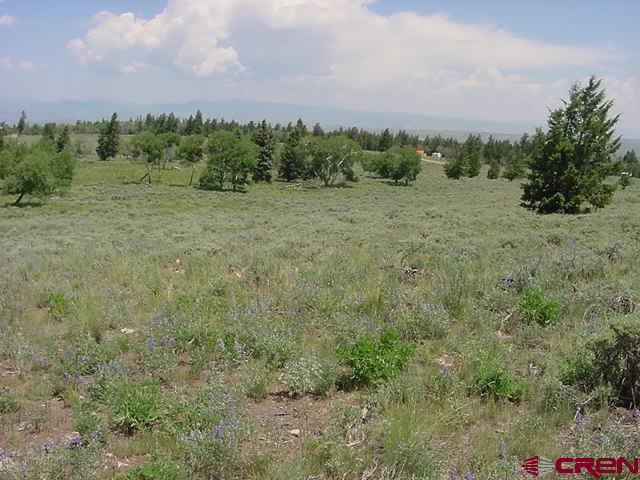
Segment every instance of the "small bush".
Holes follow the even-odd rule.
[[[151,382],[141,382],[139,383],[125,383],[121,385],[115,390],[112,400],[112,408],[111,423],[115,429],[126,434],[132,434],[137,431],[150,429],[161,420],[165,412],[164,407],[159,396],[159,388],[158,384]]]
[[[555,322],[558,318],[560,310],[560,305],[557,300],[546,297],[543,290],[539,288],[528,288],[523,293],[521,297],[519,309],[520,313],[528,322],[537,324],[544,327],[550,325]]]
[[[106,443],[106,430],[101,419],[93,410],[91,404],[81,404],[74,409],[75,423],[75,429],[81,436],[81,438],[96,444],[102,444]]]
[[[256,401],[264,400],[268,394],[269,373],[265,368],[257,367],[250,374],[250,376],[246,386],[246,395]]]
[[[602,331],[598,332],[582,345],[578,345],[575,349],[575,356],[568,361],[562,374],[561,380],[566,384],[572,384],[587,392],[606,392],[610,399],[615,405],[627,408],[636,407],[640,405],[640,353],[640,327],[638,315],[615,321]]]
[[[526,392],[526,384],[513,375],[506,367],[504,359],[495,354],[484,354],[474,360],[473,365],[472,389],[482,397],[491,397],[495,399],[503,399],[511,401],[518,401]]]
[[[175,465],[159,463],[150,463],[145,465],[134,468],[128,472],[124,476],[118,477],[122,480],[182,480],[187,478]]]
[[[0,414],[8,414],[17,412],[20,408],[20,404],[13,390],[7,387],[0,387]]]
[[[54,292],[49,295],[47,299],[46,305],[48,309],[50,316],[54,319],[58,321],[62,320],[64,316],[68,314],[71,308],[71,303],[66,297],[63,293]]]
[[[358,339],[353,345],[340,347],[338,353],[341,362],[351,369],[351,373],[348,379],[350,384],[359,385],[377,384],[397,375],[407,364],[414,351],[414,347],[402,341],[397,330],[391,326],[382,330],[378,338],[368,336]]]
[[[315,358],[307,358],[303,357],[287,363],[284,368],[284,377],[289,395],[295,397],[311,394],[324,395],[334,386],[336,378],[334,366],[328,365],[324,365]]]

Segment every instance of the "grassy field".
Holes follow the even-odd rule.
[[[186,187],[191,170],[174,168],[156,172],[152,186],[133,183],[144,174],[144,166],[123,161],[82,161],[68,195],[12,208],[10,196],[0,200],[0,478],[406,479],[520,478],[520,462],[533,455],[636,454],[640,433],[631,411],[611,408],[597,398],[560,383],[561,375],[583,339],[621,317],[638,320],[638,315],[616,307],[612,299],[640,297],[640,182],[616,194],[614,204],[591,215],[539,216],[519,207],[520,183],[484,178],[447,181],[439,165],[428,164],[413,186],[402,187],[362,175],[358,183],[338,188],[321,188],[315,184],[251,185],[247,193],[205,192]],[[389,325],[401,334],[395,345],[411,354],[407,366],[369,383],[348,381],[353,368],[343,353],[359,339],[380,339]],[[555,309],[548,322],[532,321],[525,296],[540,291]]]

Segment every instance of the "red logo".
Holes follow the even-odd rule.
[[[638,474],[639,470],[639,460],[637,456],[631,460],[621,457],[615,458],[611,457],[601,458],[583,458],[561,457],[557,459],[553,462],[541,456],[538,455],[524,460],[521,466],[523,470],[532,476],[537,477],[553,472],[563,475],[574,474],[589,474],[592,478],[599,479],[602,475],[619,474],[627,472],[631,474]]]
[[[549,460],[544,457],[538,455],[530,458],[524,461],[521,465],[524,471],[535,477],[541,476],[551,472],[554,470],[554,464]]]

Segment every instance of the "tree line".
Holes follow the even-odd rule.
[[[564,106],[551,112],[547,130],[537,129],[533,135],[525,134],[516,142],[490,137],[485,141],[478,135],[471,134],[463,141],[437,135],[420,138],[403,130],[371,132],[353,127],[325,131],[318,123],[309,130],[301,119],[287,125],[249,122],[245,124],[203,117],[200,111],[183,120],[172,114],[150,115],[121,122],[115,112],[110,119],[99,122],[77,122],[73,125],[29,124],[24,111],[15,125],[0,124],[0,174],[6,192],[19,195],[17,202],[27,193],[39,192],[43,195],[65,188],[71,170],[70,137],[72,133],[99,133],[96,155],[104,162],[119,155],[145,161],[148,169],[142,179],[151,182],[153,168],[164,168],[175,160],[191,166],[190,186],[194,181],[195,165],[206,159],[206,165],[196,184],[203,189],[243,189],[250,181],[269,182],[276,177],[285,181],[318,179],[326,186],[334,185],[340,177],[345,181],[357,181],[354,166],[359,162],[365,171],[390,180],[407,184],[415,179],[422,168],[420,151],[428,153],[439,151],[445,153],[444,172],[448,178],[477,177],[486,163],[488,178],[525,179],[522,205],[542,213],[576,213],[590,207],[599,208],[611,202],[615,187],[606,178],[618,173],[620,186],[625,189],[634,177],[640,177],[640,163],[634,150],[626,152],[623,157],[616,157],[621,143],[614,130],[619,117],[611,116],[612,101],[607,100],[600,81],[592,77],[586,86],[574,85]],[[4,141],[9,133],[42,135],[41,140],[31,147]]]

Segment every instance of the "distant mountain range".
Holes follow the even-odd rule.
[[[516,139],[524,132],[533,132],[536,125],[518,124],[489,120],[457,118],[395,112],[379,112],[245,100],[195,101],[182,103],[146,104],[119,103],[107,101],[22,101],[0,101],[0,121],[15,123],[23,109],[27,112],[29,121],[41,123],[46,122],[74,122],[78,120],[95,120],[108,117],[114,112],[118,112],[120,118],[125,119],[149,113],[156,114],[172,112],[179,117],[188,117],[199,109],[207,117],[223,118],[241,122],[260,121],[264,118],[273,123],[287,124],[301,118],[310,126],[318,122],[326,129],[352,126],[372,130],[388,128],[395,130],[403,129],[422,135],[439,133],[443,135],[464,138],[471,132],[481,134],[485,137],[492,134],[498,138]],[[640,140],[626,139],[623,149],[633,148],[640,153]]]

